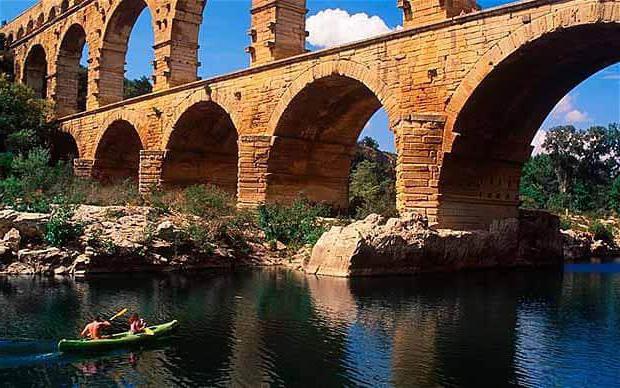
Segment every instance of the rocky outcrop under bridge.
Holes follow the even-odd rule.
[[[558,217],[545,212],[521,211],[519,217],[494,222],[487,231],[470,231],[436,230],[430,227],[424,218],[413,214],[387,219],[377,215],[370,215],[365,219],[343,227],[336,226],[322,236],[313,249],[311,256],[303,266],[304,271],[312,274],[345,277],[396,274],[410,274],[426,272],[496,267],[531,267],[560,265],[563,260],[563,241]]]

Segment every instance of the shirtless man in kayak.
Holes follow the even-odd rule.
[[[112,324],[108,321],[103,321],[100,317],[96,317],[94,321],[88,324],[81,333],[81,337],[87,337],[92,340],[99,339],[103,338],[101,334],[102,328],[108,327]]]

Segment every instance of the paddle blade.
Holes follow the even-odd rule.
[[[125,309],[124,309],[120,311],[108,320],[111,321],[125,314],[128,310],[126,307]]]
[[[144,330],[145,334],[149,335],[153,335],[155,334],[152,330],[147,327],[148,328],[144,328]]]

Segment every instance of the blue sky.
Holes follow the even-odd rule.
[[[208,0],[199,40],[200,47],[199,60],[202,64],[198,75],[204,78],[240,69],[248,66],[248,56],[243,50],[248,44],[247,30],[250,23],[250,0]],[[591,77],[569,93],[549,116],[541,128],[545,129],[557,125],[570,123],[580,127],[587,127],[595,124],[606,125],[611,122],[620,122],[620,64],[616,64]],[[366,27],[368,35],[380,31],[388,31],[400,25],[402,17],[395,0],[352,1],[336,0],[308,0],[309,17],[315,16],[315,21],[322,20],[332,25],[337,20],[352,23],[344,26],[345,31],[358,32]],[[135,26],[130,39],[126,70],[128,78],[137,78],[143,75],[150,75],[151,69],[153,36],[150,25],[150,13],[145,9]],[[383,149],[394,150],[393,137],[387,129],[387,119],[382,109],[370,120],[363,134],[376,138]],[[35,0],[0,0],[0,18],[9,20],[33,4]],[[484,8],[505,4],[510,1],[484,0],[478,2]],[[339,9],[347,13],[331,13],[332,19],[326,19],[317,13],[327,9]],[[364,18],[359,19],[345,17],[364,12]],[[535,141],[540,142],[544,135],[542,131]],[[314,37],[311,41],[321,42],[320,38]],[[379,17],[369,20],[366,15]],[[321,48],[309,44],[310,49]]]

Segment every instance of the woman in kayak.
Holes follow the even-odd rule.
[[[108,321],[103,321],[100,317],[96,317],[95,320],[88,324],[81,333],[81,337],[87,337],[92,340],[100,339],[104,337],[101,334],[101,330],[106,327],[108,327],[112,324]]]
[[[138,314],[134,313],[129,319],[130,328],[130,332],[133,334],[137,334],[143,332],[146,327],[146,323],[143,319],[139,318]]]

